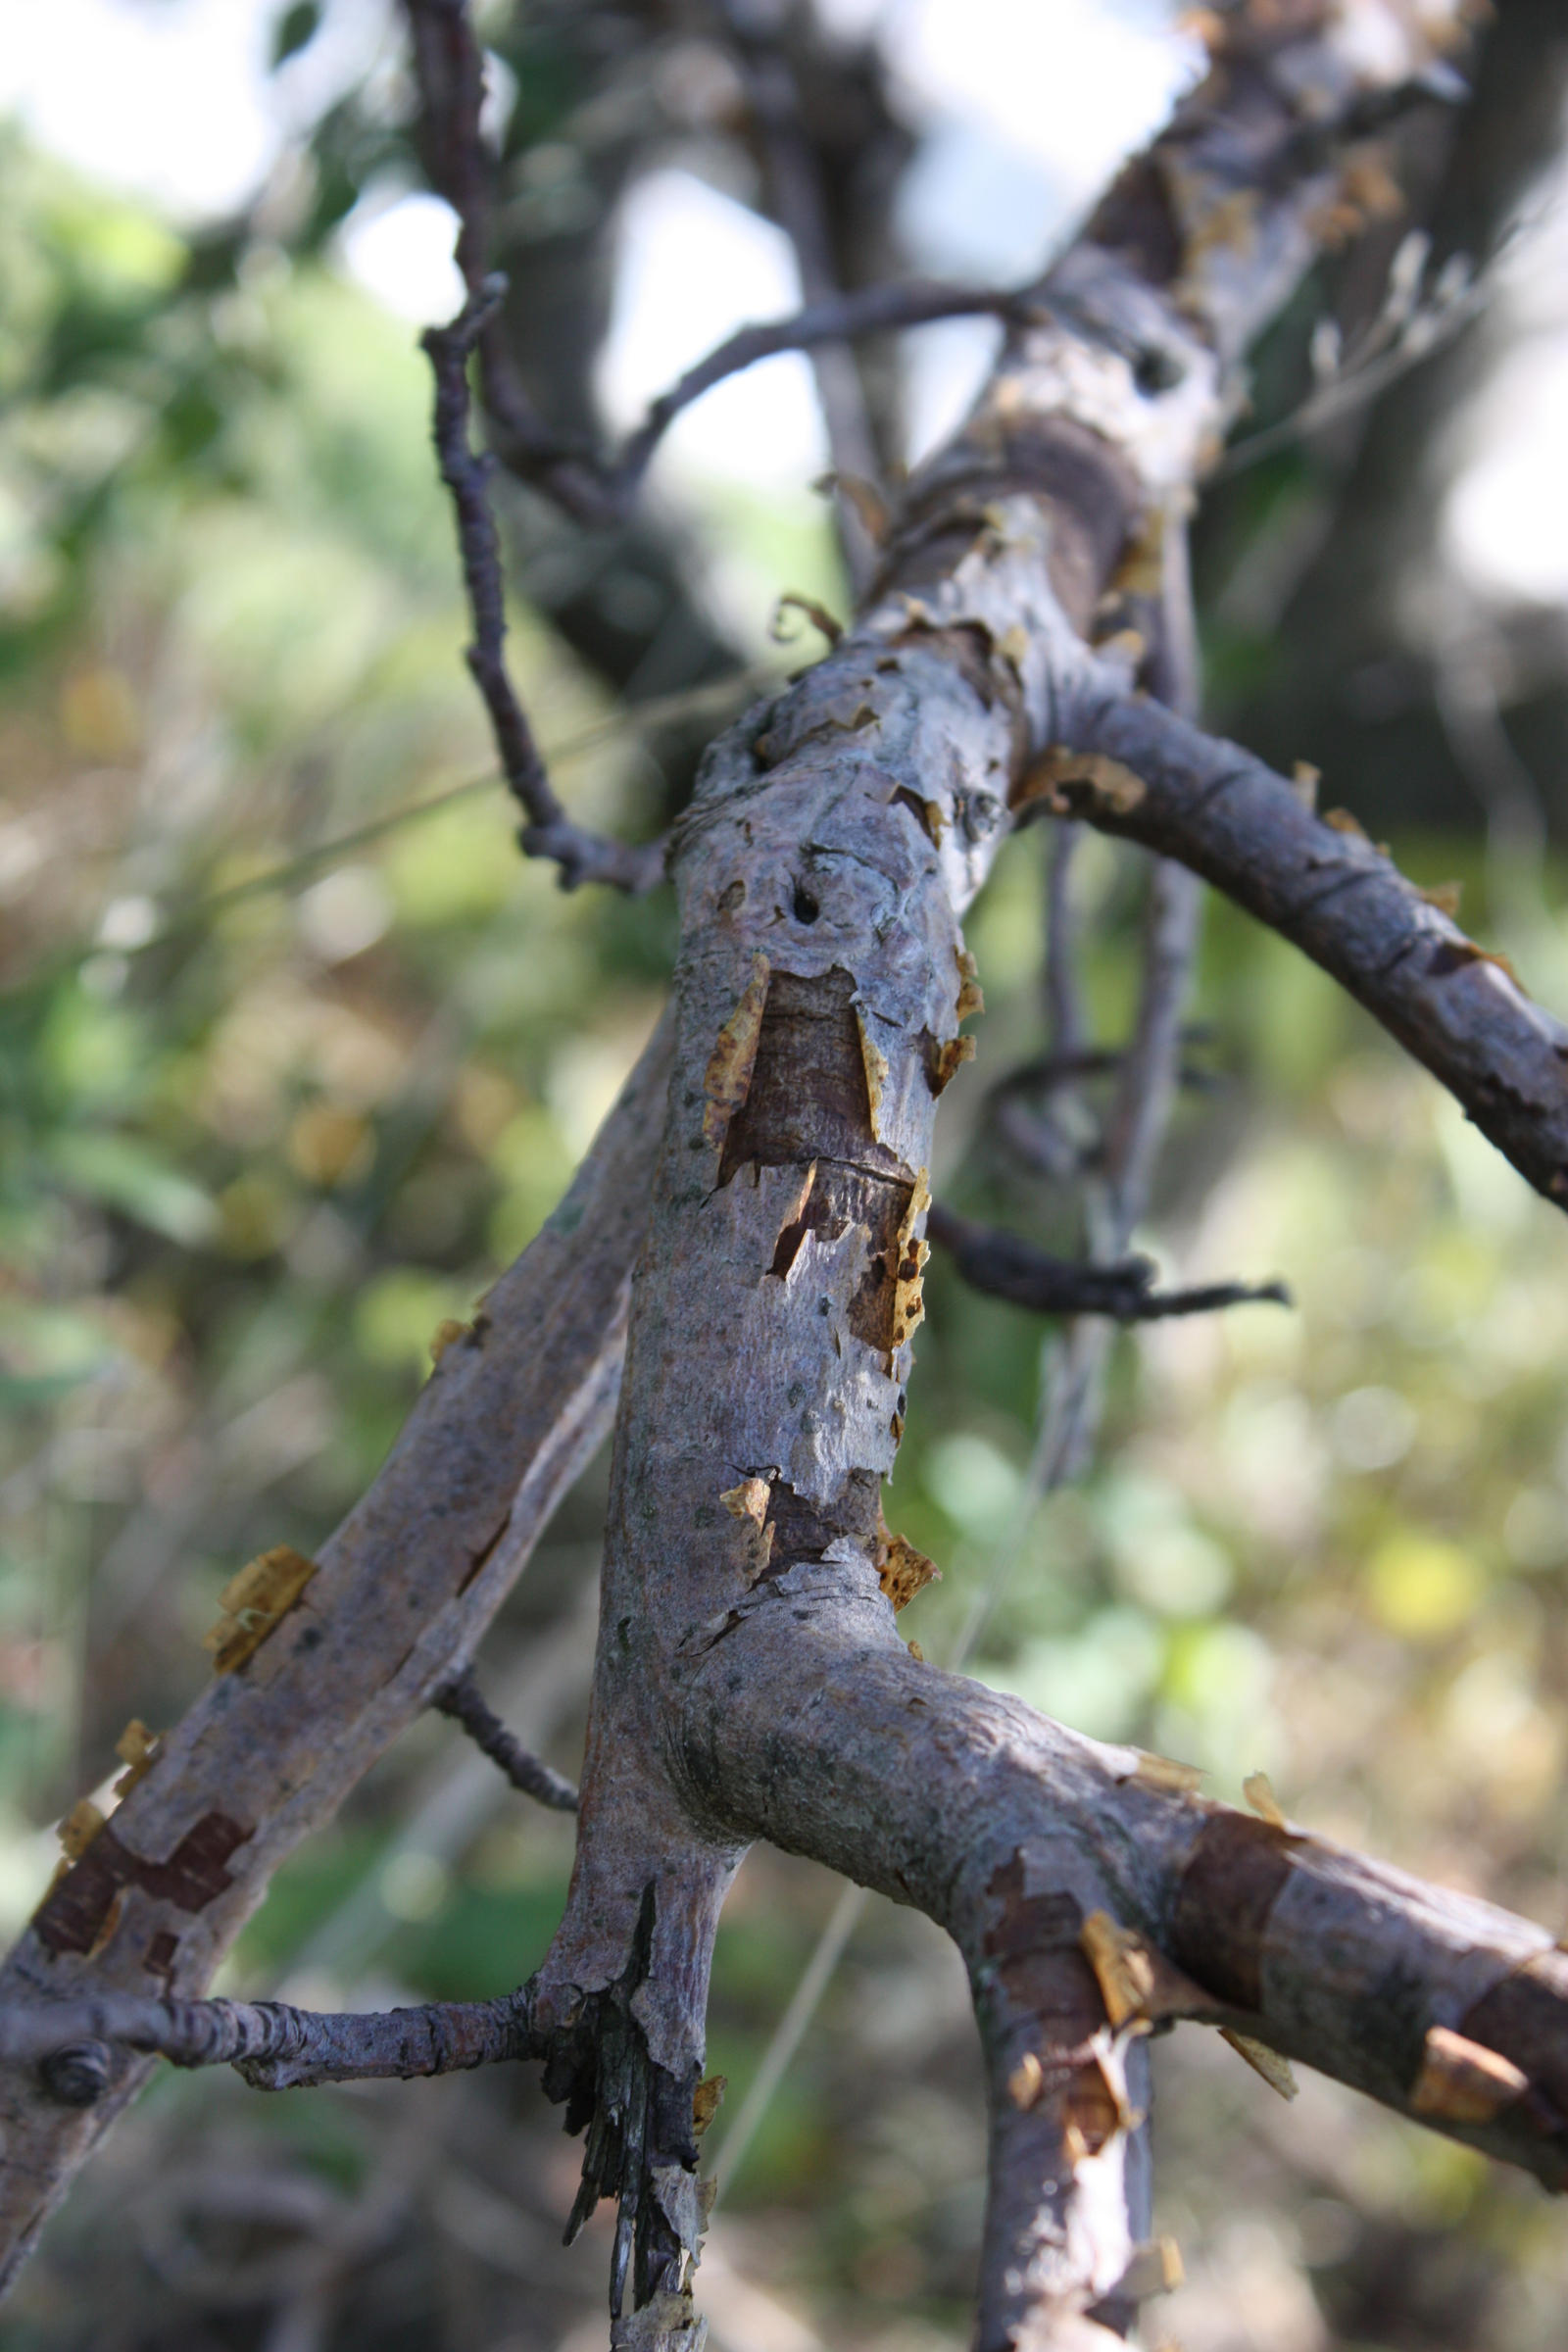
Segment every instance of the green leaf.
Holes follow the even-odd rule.
[[[169,1239],[188,1248],[210,1241],[217,1227],[217,1207],[199,1186],[164,1163],[145,1144],[126,1136],[99,1131],[59,1132],[48,1139],[47,1156],[65,1186],[117,1210]]]
[[[294,0],[294,4],[284,10],[274,28],[271,55],[271,70],[275,71],[310,43],[319,27],[321,11],[318,0]]]

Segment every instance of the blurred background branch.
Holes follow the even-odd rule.
[[[123,1720],[174,1721],[206,1672],[198,1638],[237,1562],[278,1541],[310,1552],[371,1474],[428,1365],[427,1344],[538,1228],[657,1015],[671,951],[668,907],[564,899],[515,858],[472,691],[415,327],[459,309],[451,196],[421,129],[400,17],[372,1],[64,0],[21,17],[6,46],[0,455],[0,1093],[6,1453],[0,1463],[0,1899],[21,1920],[54,1867],[53,1824],[83,1788],[107,1793]],[[1084,1728],[1192,1760],[1226,1796],[1262,1766],[1303,1820],[1545,1919],[1561,1916],[1568,1475],[1559,1427],[1568,1256],[1554,1218],[1313,973],[1218,907],[1197,955],[1186,1088],[1135,1241],[1184,1288],[1278,1269],[1298,1312],[1162,1323],[1103,1347],[1104,1442],[1077,1486],[1041,1480],[1039,1332],[935,1262],[896,1514],[948,1566],[907,1630]],[[1305,760],[1425,886],[1463,881],[1466,924],[1549,1002],[1568,1003],[1560,853],[1568,819],[1562,145],[1568,40],[1554,0],[1499,0],[1470,103],[1389,125],[1419,200],[1330,259],[1255,361],[1251,414],[1194,531],[1209,715],[1286,769]],[[238,2085],[174,2082],[137,2113],[59,2222],[11,2320],[21,2344],[593,2352],[601,2264],[558,2253],[575,2153],[530,2085],[500,2075],[250,2113]],[[570,530],[537,484],[497,483],[518,688],[586,825],[649,841],[684,804],[701,745],[788,661],[766,631],[780,590],[850,610],[823,469],[892,478],[959,415],[1000,328],[977,314],[856,347],[870,466],[832,452],[806,359],[787,351],[704,393],[660,437],[637,514]],[[742,329],[812,304],[729,20],[649,0],[481,8],[501,349],[533,419],[497,450],[554,449],[586,416],[622,448],[658,397]],[[886,11],[841,4],[769,16],[819,202],[828,282],[860,318],[884,284],[1020,285],[1194,69],[1191,43],[1154,0],[910,0]],[[1189,2352],[1556,2351],[1568,2277],[1556,2228],[1530,2192],[1308,2081],[1290,2116],[1210,2038],[1162,2047],[1166,2207],[1190,2281],[1163,2311]],[[703,2276],[715,2338],[744,2352],[935,2352],[964,2340],[984,2136],[962,1974],[922,1923],[871,1901],[733,2182]],[[485,1997],[535,1963],[561,1907],[571,1837],[428,1716],[277,1886],[238,1952],[232,1989],[334,2003]],[[1132,858],[1069,825],[1014,844],[972,929],[989,1002],[980,1068],[955,1077],[938,1190],[959,1215],[1075,1258],[1087,1241],[1075,1171],[1113,1110],[1144,948]],[[485,1687],[519,1738],[575,1775],[604,1465],[572,1496],[484,1656]],[[762,1853],[748,1863],[719,1941],[711,2062],[741,2102],[840,1891],[824,1875]],[[1421,262],[1392,342],[1383,290],[1399,248]]]

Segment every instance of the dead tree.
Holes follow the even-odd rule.
[[[666,850],[629,850],[580,833],[556,801],[504,667],[498,545],[468,415],[471,371],[507,463],[578,514],[624,512],[658,430],[702,384],[680,386],[617,456],[555,442],[526,407],[494,332],[477,58],[461,0],[409,0],[432,173],[461,209],[469,304],[432,336],[439,458],[457,508],[479,680],[526,824],[522,845],[580,879],[643,888],[666,861],[680,897],[680,947],[669,1012],[557,1215],[451,1344],[380,1478],[316,1561],[270,1553],[235,1582],[209,1690],[150,1755],[134,1743],[119,1810],[70,1824],[72,1856],[4,1969],[4,2258],[10,2269],[158,2053],[183,2066],[228,2062],[265,2087],[535,2059],[586,2149],[573,2228],[607,2195],[618,2203],[610,2295],[614,2345],[696,2347],[705,1999],[718,1910],[749,1841],[763,1838],[930,1914],[964,1953],[982,2031],[993,2125],[978,2343],[1087,2350],[1125,2336],[1149,2264],[1148,2035],[1182,2017],[1223,2028],[1266,2066],[1292,2056],[1560,2188],[1568,2177],[1568,1963],[1544,1930],[1332,1846],[1278,1816],[1209,1803],[1161,1759],[1095,1742],[909,1653],[894,1614],[925,1567],[882,1523],[921,1304],[933,1118],[982,1001],[960,921],[1013,828],[1043,813],[1114,832],[1154,851],[1144,1010],[1108,1144],[1102,1253],[1122,1250],[1178,1050],[1196,874],[1298,944],[1417,1056],[1538,1191],[1568,1197],[1568,1037],[1348,819],[1194,722],[1182,525],[1236,407],[1246,349],[1380,177],[1366,147],[1408,103],[1449,102],[1464,2],[1379,10],[1380,43],[1356,50],[1354,6],[1257,0],[1207,13],[1211,71],[1035,289],[991,299],[1008,332],[975,413],[885,515],[868,489],[848,494],[875,563],[858,616],[821,662],[713,744]],[[552,1506],[615,1415],[599,1644],[571,1894],[547,1961],[526,1986],[490,2002],[339,2018],[198,1997],[280,1861],[423,1707],[446,1707],[526,1780],[466,1669]],[[815,346],[969,300],[927,288],[835,298],[714,358],[701,383],[787,343]],[[1148,1283],[1123,1264],[1034,1295],[1101,1314],[1135,1311]],[[948,1219],[948,1242],[1019,1297],[1018,1253]],[[767,133],[785,170],[791,131],[775,76]]]

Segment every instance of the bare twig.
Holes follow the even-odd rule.
[[[475,2003],[435,2003],[378,2013],[320,2013],[278,2002],[246,2003],[229,1999],[149,1999],[126,1993],[110,1992],[31,2005],[0,2007],[0,2060],[37,2063],[59,2098],[67,2082],[74,2092],[63,2104],[89,2105],[89,2084],[108,2089],[110,2069],[93,2055],[108,2042],[189,2069],[231,2063],[260,2088],[302,2087],[329,2082],[436,2075],[540,2054],[525,1995]]]
[[[620,498],[634,493],[661,439],[678,415],[720,382],[767,359],[789,351],[818,351],[822,346],[873,333],[906,329],[961,317],[995,317],[1004,320],[1033,316],[1037,307],[1026,290],[972,289],[926,280],[887,283],[812,299],[798,314],[741,327],[652,402],[644,419],[626,440],[609,471]]]
[[[977,1290],[1042,1313],[1103,1316],[1118,1322],[1140,1322],[1209,1311],[1249,1302],[1292,1303],[1289,1290],[1278,1281],[1257,1285],[1232,1282],[1161,1293],[1153,1288],[1156,1273],[1152,1261],[1140,1255],[1111,1262],[1078,1261],[1052,1256],[1021,1238],[963,1217],[935,1201],[928,1214],[927,1238],[950,1254],[961,1279]]]
[[[434,1695],[431,1705],[458,1722],[478,1747],[500,1768],[514,1788],[551,1809],[574,1812],[578,1809],[578,1792],[574,1785],[521,1745],[485,1701],[472,1667],[467,1665]]]
[[[526,855],[548,857],[560,863],[562,886],[570,889],[587,880],[605,881],[633,894],[648,890],[663,876],[663,843],[635,849],[584,831],[569,820],[551,784],[505,662],[505,591],[498,531],[490,509],[487,484],[494,461],[473,451],[469,441],[468,362],[499,303],[505,281],[491,277],[447,327],[427,329],[421,339],[435,376],[434,439],[441,475],[453,499],[465,581],[475,634],[466,656],[488,711],[503,771],[527,819],[519,838]]]

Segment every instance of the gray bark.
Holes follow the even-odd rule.
[[[530,1987],[479,2012],[363,2022],[365,2072],[535,2050],[587,2149],[573,2228],[613,2195],[612,2343],[697,2347],[692,2282],[703,2224],[694,2107],[717,1912],[748,1841],[763,1837],[925,1911],[954,1935],[973,1979],[993,2106],[993,2176],[981,2299],[981,2351],[1104,2344],[1127,2331],[1146,2269],[1145,2036],[1180,2015],[1248,2034],[1561,2186],[1568,2180],[1568,1965],[1544,1931],[1198,1796],[1160,1760],[1099,1745],[908,1653],[895,1629],[879,1493],[895,1467],[920,1296],[934,1114],[981,998],[959,926],[1021,805],[1046,797],[1209,877],[1311,952],[1420,1055],[1544,1191],[1562,1165],[1559,1034],[1354,837],[1317,823],[1282,782],[1139,696],[1137,658],[1085,650],[1096,622],[1135,621],[1235,403],[1241,355],[1310,260],[1341,169],[1337,138],[1366,100],[1335,9],[1308,4],[1228,17],[1213,74],[1047,281],[965,429],[910,491],[859,621],[818,667],[713,746],[671,850],[681,916],[668,1093],[630,1308],[575,1870],[562,1929]],[[200,1741],[229,1738],[205,1804],[268,1772],[273,1810],[246,1836],[245,1887],[203,1902],[190,1982],[284,1846],[352,1778],[266,1710],[302,1647],[273,1640],[236,1669],[119,1815],[50,1899],[78,1902],[106,1837],[158,1856],[188,1824]],[[565,1234],[558,1228],[538,1290],[519,1268],[519,1312],[585,1282],[575,1335],[522,1382],[540,1425],[514,1457],[540,1497],[574,1440],[552,1434],[550,1395],[569,1366],[584,1438],[612,1377],[616,1300],[641,1223],[648,1071]],[[361,1761],[464,1660],[478,1620],[443,1614],[389,1665],[384,1582],[321,1624],[362,1699],[340,1708]],[[115,2104],[132,2082],[124,2044],[243,2056],[274,2082],[354,2070],[353,2021],[143,2006],[119,2029]],[[123,1981],[33,1938],[10,1979],[16,1994],[145,1987],[147,1880],[139,1864],[107,1950],[128,1953]],[[28,2087],[17,2109],[38,2158],[16,2208],[23,2234],[97,2124],[46,2124],[44,2092]],[[507,1492],[489,1466],[456,1553],[499,1585]],[[465,1447],[493,1389],[477,1347],[458,1406]],[[1384,65],[1396,83],[1429,61],[1411,26]],[[453,1609],[451,1528],[429,1606]],[[1191,915],[1179,883],[1161,899],[1177,946]],[[15,2019],[9,2047],[42,2049],[37,2020]],[[1160,1000],[1168,1068],[1177,1007]]]

